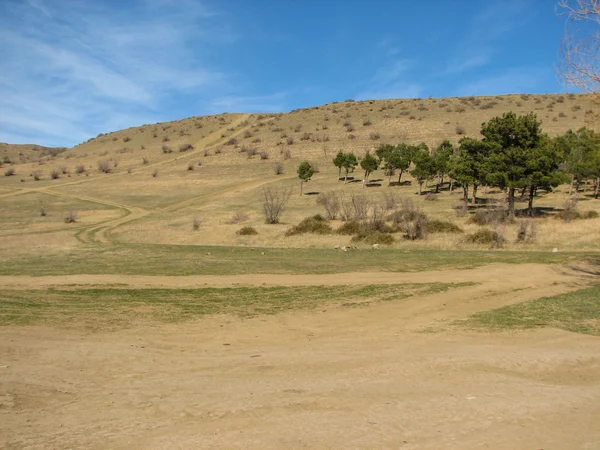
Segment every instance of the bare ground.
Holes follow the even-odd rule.
[[[433,448],[563,449],[600,447],[600,339],[551,329],[523,332],[475,333],[452,326],[451,321],[482,310],[573,290],[590,283],[575,272],[537,265],[509,266],[496,265],[472,270],[409,274],[273,275],[222,277],[80,277],[41,278],[1,277],[1,286],[42,287],[72,283],[85,285],[123,283],[130,287],[174,287],[252,285],[276,285],[476,281],[480,284],[443,293],[350,309],[338,308],[244,319],[222,316],[177,325],[150,325],[109,333],[93,333],[37,327],[7,327],[0,331],[0,447],[25,448]]]

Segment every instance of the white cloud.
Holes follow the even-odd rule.
[[[48,145],[72,145],[97,134],[118,128],[171,119],[164,113],[164,103],[175,104],[177,96],[223,96],[231,91],[232,80],[209,63],[205,49],[231,45],[238,37],[229,30],[225,19],[199,1],[146,0],[108,5],[97,2],[27,0],[23,2],[7,2],[0,5],[0,40],[3,44],[2,70],[0,74],[0,141],[19,136],[25,141]]]
[[[474,81],[465,84],[457,89],[456,95],[461,96],[496,95],[516,93],[530,93],[536,91],[536,87],[542,85],[541,81],[548,78],[549,73],[548,69],[535,67],[523,67],[510,69],[496,75],[484,77]]]

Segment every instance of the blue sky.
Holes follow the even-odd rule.
[[[432,0],[428,1],[380,0],[104,0],[1,0],[0,11],[0,142],[71,146],[101,133],[133,126],[221,112],[277,112],[349,99],[367,99],[565,92],[556,74],[559,46],[564,30],[564,19],[556,15],[554,0]]]

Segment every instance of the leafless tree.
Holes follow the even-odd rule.
[[[274,224],[279,223],[279,218],[283,211],[291,195],[291,189],[279,189],[277,190],[269,188],[263,188],[263,207],[266,224]]]
[[[565,28],[565,34],[562,44],[561,51],[562,59],[559,70],[561,76],[566,83],[585,92],[600,93],[600,0],[559,0],[559,13],[567,17]]]

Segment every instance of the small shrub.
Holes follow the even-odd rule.
[[[170,141],[170,138],[168,136],[164,136],[166,137],[163,137],[162,142],[166,142]]]
[[[237,235],[246,236],[252,235],[256,235],[258,234],[257,230],[253,227],[249,226],[244,226],[236,232]]]
[[[331,234],[333,230],[325,218],[318,214],[317,215],[303,219],[299,224],[295,226],[288,230],[284,235],[289,236],[300,234],[309,233],[325,235],[326,234]]]
[[[47,214],[43,205],[40,208],[40,215],[41,217],[45,217]]]
[[[226,145],[233,146],[237,145],[238,143],[237,139],[235,138],[230,138],[226,143]]]
[[[4,173],[5,176],[14,176],[16,173],[16,171],[14,167],[9,167]]]
[[[346,132],[353,132],[355,129],[353,125],[352,124],[348,124],[346,127]]]
[[[371,126],[372,124],[371,120],[369,119],[365,119],[363,122],[363,126]]]
[[[98,164],[98,169],[103,173],[108,173],[112,172],[112,168],[109,160],[101,160]]]
[[[578,219],[582,216],[580,214],[577,210],[577,198],[570,198],[564,203],[562,211],[557,214],[559,218],[566,222],[569,222],[573,220]]]
[[[557,115],[561,118],[564,118],[568,116],[563,112],[561,112]]]
[[[453,223],[448,221],[434,220],[429,220],[427,223],[427,233],[463,233],[463,230],[457,225]]]
[[[201,222],[197,217],[194,217],[192,225],[193,230],[197,231],[200,228]]]
[[[80,165],[77,166],[75,170],[76,174],[80,174],[86,172],[86,170],[85,166],[80,164]]]
[[[221,147],[217,147],[216,149],[215,147],[215,151],[214,149],[215,154],[220,154],[222,153],[222,149]]]
[[[501,224],[506,224],[514,222],[514,218],[509,214],[507,210],[500,208],[502,209],[489,209],[477,210],[474,215],[469,218],[468,222],[471,223],[484,226],[485,225],[491,225],[495,226]]]
[[[246,214],[241,212],[237,212],[230,220],[225,223],[230,224],[236,224],[247,221],[250,217]]]
[[[591,211],[588,211],[581,213],[581,219],[592,219],[600,217],[600,215],[597,211],[593,210],[589,210]]]
[[[521,221],[518,226],[517,231],[516,243],[520,243],[531,242],[535,241],[536,234],[535,223],[526,221]]]
[[[124,141],[122,142],[126,142],[125,143],[130,141],[132,139],[128,136],[125,136],[122,140]]]
[[[269,159],[269,154],[267,152],[263,151],[259,153],[260,158],[261,160],[265,160]]]
[[[158,171],[156,168],[152,173],[152,177],[155,178],[158,176]]]
[[[248,148],[246,151],[246,152],[248,159],[249,159],[257,154],[258,152],[256,148]]]
[[[187,170],[190,171],[194,171],[195,168],[194,163],[189,163],[187,167]]]
[[[72,210],[70,210],[65,217],[64,221],[66,222],[64,223],[76,223],[78,219],[78,216],[76,211]]]
[[[457,135],[464,135],[466,132],[465,127],[461,125],[457,125],[455,130]]]
[[[438,200],[438,196],[436,194],[432,193],[428,193],[425,197],[424,200],[429,201],[436,201]]]
[[[291,158],[291,151],[288,149],[284,149],[282,152],[283,159],[286,160],[287,160]]]
[[[61,173],[65,175],[69,175],[70,173],[69,169],[65,166],[62,166],[60,169]]]
[[[183,144],[182,143],[179,147],[179,152],[185,152],[191,150],[193,150],[193,146],[191,144],[187,143]]]
[[[371,132],[369,136],[371,140],[379,140],[381,136],[379,133],[373,132],[372,134]]]
[[[294,143],[294,138],[290,136],[291,137],[288,137],[286,141],[288,145],[293,145]]]
[[[149,158],[147,157],[142,157],[142,161],[143,165],[145,165],[149,164]]]
[[[465,237],[465,242],[469,243],[478,244],[489,244],[493,248],[497,248],[501,247],[504,241],[503,235],[498,231],[494,231],[490,229],[484,228],[486,229],[481,229],[474,233],[470,234]]]
[[[393,210],[397,207],[399,203],[399,199],[396,193],[390,192],[386,192],[384,193],[383,194],[383,198],[384,208],[389,211]]]
[[[53,179],[59,179],[60,175],[60,172],[57,170],[52,170],[50,174],[52,180]]]
[[[340,207],[340,200],[339,196],[337,192],[330,191],[318,195],[316,202],[324,208],[327,215],[328,219],[332,220],[336,219],[339,213]]]
[[[354,235],[363,232],[363,227],[358,221],[350,220],[341,225],[336,231],[336,234],[345,235]]]
[[[362,231],[352,237],[351,242],[363,242],[370,245],[378,244],[383,245],[389,245],[393,243],[394,239],[392,235],[387,233],[383,233],[378,231]]]
[[[279,163],[275,163],[273,167],[274,173],[276,175],[280,175],[284,173],[284,166],[282,163],[278,162]]]
[[[279,219],[284,210],[292,192],[291,189],[282,189],[276,190],[269,188],[263,188],[263,210],[265,218],[265,222],[268,224],[275,224],[279,223]]]
[[[246,139],[251,138],[253,136],[251,132],[248,130],[246,130],[243,134],[243,138]]]
[[[166,154],[172,153],[173,151],[169,146],[165,145],[163,145],[162,148],[162,152]]]
[[[32,175],[35,181],[39,181],[41,178],[41,172],[36,170],[32,172]]]
[[[300,138],[301,142],[302,141],[310,140],[312,136],[312,134],[305,132]]]

